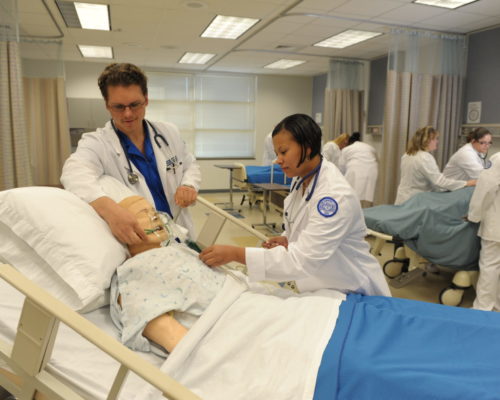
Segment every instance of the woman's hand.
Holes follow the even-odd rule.
[[[214,245],[204,249],[199,255],[199,258],[207,265],[212,267],[216,267],[221,265],[226,264],[232,261],[236,261],[245,264],[245,248],[241,247],[226,245]]]
[[[288,246],[288,240],[286,236],[276,236],[278,237],[273,237],[268,239],[267,241],[262,243],[262,247],[269,249],[273,248],[277,246],[284,246],[287,250]]]
[[[477,181],[476,179],[471,179],[473,180],[469,180],[467,181],[465,186],[467,187],[471,186],[475,186]]]

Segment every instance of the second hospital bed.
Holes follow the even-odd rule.
[[[46,293],[18,272],[7,266],[0,266],[0,290],[3,295],[0,302],[0,357],[7,365],[0,374],[0,384],[22,399],[31,399],[35,391],[43,392],[51,399],[160,399],[163,392],[167,398],[184,400],[287,399],[371,399],[470,398],[495,399],[500,391],[499,373],[500,345],[495,344],[500,331],[500,314],[460,309],[405,300],[376,297],[368,298],[325,290],[300,295],[269,285],[244,285],[228,276],[223,289],[188,334],[165,362],[149,353],[138,356],[118,343],[106,306],[81,316]],[[53,221],[47,232],[54,230],[66,235],[74,229],[84,229],[83,220],[76,226],[64,219]],[[136,373],[154,386],[148,385],[130,372]],[[19,386],[11,378],[23,379]],[[36,202],[47,200],[42,195]],[[23,308],[21,320],[17,314]],[[5,256],[5,246],[0,254]]]
[[[426,263],[432,263],[449,269],[455,272],[451,285],[443,289],[439,296],[440,303],[451,305],[459,305],[462,300],[464,291],[471,286],[477,278],[480,239],[477,235],[478,225],[466,220],[469,204],[474,188],[464,188],[450,192],[429,192],[419,193],[400,205],[383,205],[364,209],[365,221],[370,233],[376,238],[372,251],[377,255],[385,242],[393,242],[396,246],[394,257],[383,264],[384,273],[390,278],[396,279],[406,273],[422,271]]]

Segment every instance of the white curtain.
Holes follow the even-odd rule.
[[[406,149],[408,140],[418,128],[428,125],[435,127],[440,133],[440,144],[435,154],[438,164],[442,167],[456,148],[460,130],[460,116],[467,50],[466,38],[462,35],[449,35],[427,32],[400,30],[391,31],[392,42],[389,54],[382,149],[380,168],[379,190],[377,196],[377,203],[393,203],[399,182],[399,174],[400,160]]]
[[[28,186],[33,184],[30,163],[30,151],[24,116],[24,108],[21,65],[18,31],[18,18],[15,0],[2,0],[2,11],[0,15],[0,137],[0,190],[8,189],[21,186]]]
[[[327,87],[325,93],[324,126],[323,136],[325,141],[330,140],[345,132],[350,134],[355,131],[361,131],[364,119],[363,109],[364,97],[364,63],[352,60],[331,60],[328,74]]]

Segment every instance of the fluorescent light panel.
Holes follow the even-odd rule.
[[[83,57],[88,58],[101,58],[112,59],[113,57],[113,52],[111,47],[107,46],[96,46],[82,45],[78,45],[78,47]]]
[[[244,33],[259,21],[259,19],[217,15],[214,19],[201,35],[201,37],[208,38],[236,39]]]
[[[286,69],[294,67],[302,64],[306,62],[307,61],[300,60],[296,60],[282,59],[267,65],[263,67],[265,68],[276,69]]]
[[[375,37],[380,35],[383,33],[375,32],[364,31],[354,30],[348,30],[333,36],[313,45],[320,47],[339,48],[339,49],[348,47],[350,46],[364,41]]]
[[[178,63],[193,64],[204,64],[208,62],[209,60],[215,56],[215,54],[205,53],[196,53],[186,52],[178,62]]]
[[[417,4],[421,4],[434,6],[439,7],[451,9],[454,9],[465,5],[474,2],[478,0],[414,0],[413,3]]]
[[[96,4],[76,2],[75,1],[74,5],[82,27],[84,29],[106,30],[110,31],[109,14],[108,9],[108,5],[104,4]]]

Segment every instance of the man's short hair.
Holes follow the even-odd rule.
[[[98,78],[98,85],[102,95],[105,100],[108,101],[108,87],[113,86],[122,86],[139,85],[144,96],[147,96],[148,91],[147,88],[147,78],[143,71],[135,65],[128,63],[112,63],[107,66]]]

